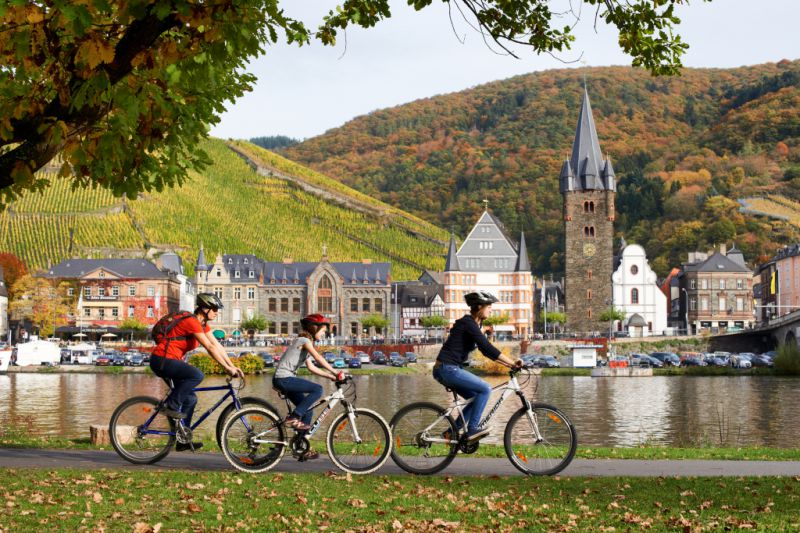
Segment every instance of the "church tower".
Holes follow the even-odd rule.
[[[560,176],[560,191],[563,197],[563,215],[565,231],[565,286],[567,329],[577,333],[608,330],[608,324],[599,322],[599,316],[611,306],[612,299],[613,245],[613,224],[615,217],[616,178],[610,160],[602,157],[588,95],[585,89],[570,160],[564,161]]]

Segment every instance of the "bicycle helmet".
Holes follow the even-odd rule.
[[[494,295],[486,291],[477,291],[465,295],[465,300],[467,304],[471,307],[476,306],[488,305],[499,301]]]
[[[215,311],[217,311],[224,308],[224,307],[219,297],[214,294],[210,293],[199,293],[196,297],[195,304],[197,308],[204,309],[209,309]]]
[[[311,314],[301,319],[301,325],[305,328],[311,325],[322,326],[326,326],[330,327],[330,323],[323,315],[319,314]]]

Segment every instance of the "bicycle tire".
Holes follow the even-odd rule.
[[[577,433],[574,426],[566,415],[554,406],[542,403],[532,403],[531,408],[535,415],[539,433],[543,438],[543,442],[537,442],[531,433],[530,423],[527,419],[527,409],[523,407],[513,414],[506,425],[504,436],[504,445],[507,456],[513,465],[526,475],[554,475],[566,468],[574,457],[577,447]]]
[[[458,439],[453,439],[449,445],[444,443],[438,444],[425,443],[421,438],[421,432],[427,427],[434,423],[438,424],[430,431],[437,437],[449,430],[451,435],[457,435],[455,423],[451,417],[445,414],[446,410],[437,404],[426,402],[416,402],[403,407],[393,416],[390,422],[390,427],[394,441],[391,454],[393,461],[401,468],[407,472],[419,475],[431,475],[444,469],[452,462],[458,451]],[[433,451],[439,455],[433,456],[429,455]]]
[[[357,444],[352,438],[354,433],[347,426],[351,426],[348,412],[342,413],[332,421],[328,429],[326,441],[329,456],[333,463],[342,470],[354,474],[365,474],[373,472],[381,467],[386,461],[391,453],[392,447],[392,439],[390,427],[380,414],[372,410],[361,408],[355,408],[354,413],[356,420],[356,430],[362,442]]]
[[[222,432],[224,423],[235,410],[235,404],[232,402],[226,406],[220,414],[217,420],[215,433],[217,445],[221,451],[222,448]],[[267,401],[257,397],[245,396],[247,397],[240,397],[239,401],[243,408],[250,406],[256,407],[254,406],[262,407],[276,414],[279,414],[278,410]]]
[[[175,436],[176,424],[174,420],[157,411],[160,402],[157,398],[148,396],[137,396],[124,401],[113,411],[109,424],[109,436],[112,446],[120,457],[134,464],[152,464],[158,462],[169,454],[175,442]],[[167,431],[169,435],[148,435],[140,432],[141,426],[147,423],[148,419],[152,419],[147,427],[162,431]],[[135,437],[129,428],[136,428]]]
[[[263,472],[269,470],[278,464],[286,449],[286,437],[281,419],[272,411],[259,407],[248,407],[233,413],[224,423],[222,435],[222,452],[228,462],[235,468],[241,471],[251,473]],[[252,438],[261,433],[265,433],[261,438],[272,441],[278,441],[270,444],[253,442]]]

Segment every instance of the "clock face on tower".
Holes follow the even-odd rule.
[[[585,257],[590,257],[594,256],[596,252],[596,248],[594,244],[590,243],[585,243],[583,247],[583,253]]]

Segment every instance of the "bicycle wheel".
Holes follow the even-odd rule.
[[[109,425],[109,434],[111,442],[116,452],[124,459],[135,464],[152,464],[164,458],[170,451],[175,441],[176,422],[158,410],[159,400],[153,397],[140,396],[131,398],[121,403],[112,414]]]
[[[455,424],[451,417],[447,416],[444,409],[434,403],[420,402],[410,404],[402,408],[395,414],[390,423],[394,444],[391,454],[392,459],[399,467],[408,472],[423,475],[433,474],[442,470],[452,462],[458,450],[458,441],[454,438],[448,442],[444,437],[445,432],[450,431],[450,435],[457,435]]]
[[[222,434],[222,452],[231,465],[244,472],[261,472],[269,470],[277,464],[283,455],[287,442],[282,424],[279,417],[269,410],[259,407],[247,407],[232,414],[224,424]]]
[[[218,418],[216,425],[216,440],[219,448],[222,449],[222,434],[223,426],[225,422],[235,410],[235,406],[232,401],[221,413]],[[247,407],[262,407],[276,414],[280,413],[268,402],[260,398],[247,396],[248,397],[240,397],[239,401],[243,409]]]
[[[365,474],[375,471],[385,463],[391,452],[392,444],[390,428],[384,419],[377,413],[368,409],[356,408],[354,412],[352,421],[346,411],[332,421],[327,434],[327,443],[328,453],[331,459],[338,467],[344,471],[356,474]]]
[[[577,433],[569,418],[555,407],[546,404],[536,403],[531,406],[531,419],[526,409],[522,408],[512,415],[506,426],[504,438],[504,445],[508,458],[516,468],[528,475],[554,475],[567,467],[574,457],[577,446]],[[537,439],[534,429],[534,423],[537,427],[541,440]]]

